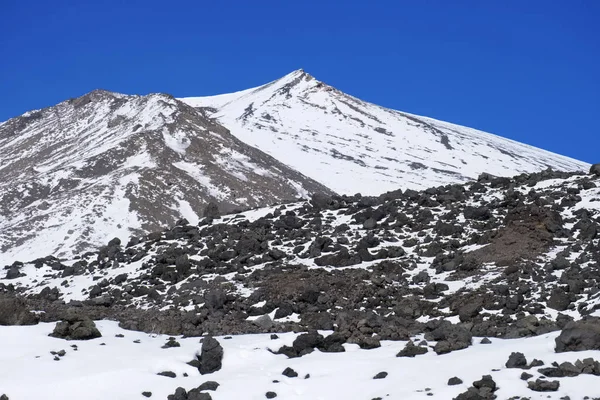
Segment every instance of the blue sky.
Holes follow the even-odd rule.
[[[470,1],[463,0],[363,1],[244,1],[240,0],[198,1],[83,1],[1,0],[0,5],[0,121],[32,109],[48,106],[98,88],[133,94],[164,92],[177,96],[207,95],[239,90],[266,83],[299,68],[348,93],[380,105],[478,128],[589,162],[600,162],[600,132],[597,121],[600,110],[600,1],[589,0],[549,1],[534,0]]]

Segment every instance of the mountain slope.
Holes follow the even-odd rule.
[[[588,164],[477,130],[388,109],[359,100],[317,80],[302,70],[298,70],[280,79],[259,87],[230,94],[207,97],[194,97],[180,99],[197,108],[203,108],[241,140],[269,154],[293,168],[339,193],[377,194],[400,187],[419,189],[474,179],[483,171],[499,176],[512,176],[519,173],[540,171],[549,167],[558,170],[573,171],[590,169]]]
[[[167,95],[129,96],[103,91],[94,91],[80,98],[67,101],[46,109],[30,112],[0,124],[0,263],[54,254],[65,254],[72,250],[90,249],[116,236],[122,238],[163,228],[182,218],[197,222],[207,202],[216,202],[223,211],[268,205],[285,200],[292,200],[313,192],[331,193],[328,189],[296,172],[256,149],[239,141],[224,128],[187,105]]]
[[[197,226],[183,223],[125,247],[114,242],[101,250],[69,260],[47,258],[13,266],[0,275],[0,324],[41,324],[28,327],[0,327],[5,349],[0,354],[0,391],[14,400],[35,398],[46,391],[49,399],[139,399],[141,391],[152,391],[152,398],[165,399],[178,385],[190,390],[209,380],[221,385],[205,399],[265,399],[267,390],[289,399],[490,399],[593,398],[598,396],[600,337],[600,175],[545,171],[508,178],[483,177],[476,182],[418,191],[392,192],[378,197],[354,196],[317,196],[313,199],[203,220]],[[217,372],[202,375],[199,336],[229,335],[217,338],[223,348],[223,363]],[[102,338],[74,342],[47,336],[52,331],[65,338],[64,323],[79,324],[84,317],[99,320]],[[121,385],[103,384],[117,375],[127,383]],[[25,384],[31,375],[38,377],[35,385]],[[487,386],[475,383],[487,375]],[[156,375],[170,370],[172,378]],[[193,399],[179,393],[174,399]],[[172,339],[157,334],[184,336]],[[450,386],[449,378],[461,378]]]

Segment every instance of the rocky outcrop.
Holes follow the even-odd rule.
[[[560,334],[555,340],[556,344],[555,349],[556,353],[573,351],[596,350],[600,350],[600,318],[588,318],[581,321],[574,321],[567,324],[562,330]]]
[[[58,322],[53,331],[49,336],[69,340],[87,340],[101,337],[101,334],[92,320],[85,316],[76,315],[68,316],[68,319]]]

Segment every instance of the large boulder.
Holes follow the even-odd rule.
[[[0,325],[33,325],[39,322],[38,316],[30,311],[23,300],[12,296],[0,296]]]
[[[57,323],[54,330],[49,336],[70,340],[88,340],[101,337],[102,336],[95,324],[89,317],[85,316],[73,315]]]
[[[555,349],[556,353],[573,351],[596,350],[600,350],[600,318],[590,318],[584,319],[584,320],[569,322],[564,328],[560,334],[555,340],[556,345]]]
[[[203,211],[202,216],[205,218],[212,220],[220,217],[220,213],[219,208],[217,204],[213,202],[209,202]]]
[[[448,321],[431,321],[437,325],[431,332],[426,333],[425,339],[429,341],[435,341],[439,342],[435,345],[434,350],[437,354],[445,354],[457,350],[465,349],[471,345],[472,341],[472,335],[468,330],[461,326],[452,324]]]
[[[203,340],[201,349],[201,353],[199,357],[199,366],[198,368],[201,374],[209,374],[217,371],[221,369],[224,352],[223,348],[217,340],[211,336],[206,336]]]
[[[593,175],[600,176],[600,163],[596,163],[598,164],[593,164],[590,169],[589,173]]]

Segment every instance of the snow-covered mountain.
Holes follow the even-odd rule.
[[[33,111],[0,124],[0,264],[53,254],[65,255],[70,252],[90,249],[115,237],[125,239],[132,235],[146,233],[172,225],[181,217],[196,224],[207,202],[216,202],[222,211],[270,205],[277,202],[293,200],[314,192],[329,193],[328,189],[295,171],[262,152],[239,141],[224,128],[186,104],[166,95],[128,96],[99,90],[49,108]]]
[[[525,172],[534,172],[550,167],[556,170],[574,171],[590,169],[588,164],[477,130],[381,107],[350,96],[316,79],[302,70],[297,70],[280,79],[259,87],[225,95],[186,98],[180,99],[194,107],[203,108],[241,140],[267,153],[300,172],[339,193],[351,194],[358,193],[374,195],[401,187],[419,189],[474,179],[483,171],[499,176],[511,176]]]

